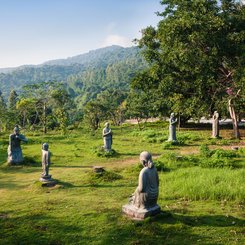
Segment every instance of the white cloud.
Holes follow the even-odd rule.
[[[108,35],[104,41],[102,45],[104,47],[113,45],[117,45],[125,47],[128,47],[133,46],[133,41],[128,38],[123,36],[117,35]]]

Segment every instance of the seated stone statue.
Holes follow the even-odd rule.
[[[112,132],[110,128],[109,129],[109,124],[107,121],[105,124],[105,128],[103,130],[102,134],[104,142],[104,147],[105,151],[111,151],[112,145]]]
[[[42,166],[43,172],[41,176],[42,178],[46,179],[50,179],[51,177],[51,175],[49,175],[49,168],[51,163],[50,160],[50,154],[51,156],[49,149],[48,151],[49,145],[46,143],[45,142],[42,146]]]
[[[135,191],[132,195],[129,200],[129,204],[123,206],[123,212],[129,216],[133,218],[140,219],[144,219],[145,217],[154,215],[160,212],[160,208],[157,204],[158,195],[159,191],[159,179],[157,171],[153,163],[151,154],[147,151],[143,151],[140,155],[140,160],[143,166],[143,168],[139,175],[138,186]]]
[[[21,141],[27,142],[28,141],[25,137],[24,135],[20,134],[20,130],[17,124],[14,129],[14,133],[9,136],[8,156],[8,163],[11,164],[19,164],[23,162],[24,160],[22,153],[21,145]]]

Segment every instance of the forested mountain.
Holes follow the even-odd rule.
[[[70,94],[82,105],[91,99],[96,97],[97,94],[109,88],[113,88],[127,90],[129,87],[129,82],[134,73],[145,66],[145,63],[137,47],[125,48],[118,46],[111,46],[109,47],[103,48],[88,52],[88,53],[64,59],[49,61],[37,66],[23,66],[12,70],[8,70],[4,73],[0,68],[0,89],[5,97],[7,97],[11,89],[15,89],[17,92],[21,92],[21,89],[24,85],[50,81],[64,82]]]

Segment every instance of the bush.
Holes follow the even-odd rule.
[[[200,148],[200,156],[204,158],[202,159],[201,160],[200,165],[201,167],[216,168],[220,168],[227,167],[234,168],[239,166],[237,164],[235,160],[231,158],[235,158],[239,156],[237,152],[230,150],[217,149],[215,150],[210,150],[207,145],[202,145]]]
[[[90,184],[95,186],[102,182],[112,182],[123,178],[122,176],[114,172],[110,171],[102,171],[104,172],[96,173],[95,172],[89,173],[88,181],[89,183]]]
[[[206,168],[222,168],[226,167],[233,168],[237,167],[237,164],[234,162],[232,162],[225,158],[211,158],[209,159],[203,159],[201,162],[200,166]]]
[[[94,149],[94,153],[99,157],[105,157],[107,158],[114,157],[118,156],[118,153],[113,149],[110,150],[112,151],[105,151],[103,147],[97,147]]]
[[[163,162],[159,160],[155,160],[154,163],[154,165],[158,171],[166,171],[169,169],[167,168],[166,168]]]
[[[201,145],[199,149],[200,155],[203,157],[210,157],[212,155],[212,151],[209,149],[207,145]]]

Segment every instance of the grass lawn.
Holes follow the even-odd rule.
[[[6,156],[8,141],[8,134],[0,134],[0,244],[178,244],[245,244],[245,144],[244,140],[245,130],[242,130],[243,141],[231,140],[230,130],[221,130],[222,139],[216,140],[210,138],[211,130],[181,129],[177,134],[180,145],[171,145],[165,142],[168,136],[167,125],[160,123],[150,123],[143,131],[139,131],[135,125],[128,125],[112,128],[114,134],[113,141],[113,148],[118,154],[114,157],[108,158],[96,156],[96,151],[102,144],[101,130],[92,136],[84,130],[69,131],[65,137],[56,132],[51,132],[44,136],[42,133],[22,131],[30,141],[26,144],[22,144],[23,153],[26,158],[26,165],[9,167],[6,163]],[[162,210],[161,215],[141,221],[133,221],[122,215],[121,208],[128,200],[128,196],[136,189],[140,168],[138,163],[139,153],[144,150],[151,152],[159,170],[160,184],[160,190],[158,203]],[[48,142],[52,153],[50,175],[59,182],[55,187],[49,188],[42,187],[38,181],[41,173],[41,146],[43,142]],[[105,166],[106,174],[99,176],[92,172],[93,165]],[[239,150],[235,152],[231,150],[231,146],[239,146]]]

